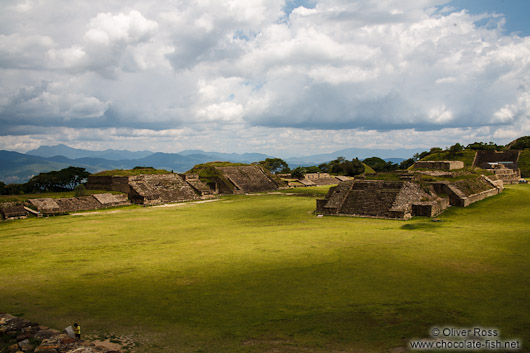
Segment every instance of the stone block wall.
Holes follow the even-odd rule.
[[[520,150],[493,151],[495,150],[482,150],[477,152],[472,166],[478,167],[483,169],[487,169],[491,168],[489,163],[510,162],[510,163],[505,164],[507,168],[514,169],[518,169],[518,162],[520,154]]]
[[[388,218],[397,219],[407,219],[411,217],[413,213],[412,204],[423,200],[434,200],[435,196],[430,195],[418,184],[406,181],[359,180],[355,181],[350,181],[342,182],[336,187],[330,188],[325,200],[317,200],[317,213],[327,215],[348,215],[368,217]],[[435,209],[436,205],[430,207]]]
[[[413,216],[423,216],[432,217],[438,215],[451,205],[466,207],[472,203],[502,192],[502,187],[495,182],[485,177],[480,177],[449,182],[449,181],[435,182],[428,186],[422,186],[418,182],[406,181],[361,180],[342,182],[336,187],[330,189],[324,200],[317,200],[317,206],[316,213],[324,215],[346,215],[367,217],[407,219]]]
[[[128,182],[131,188],[131,193],[128,195],[132,202],[147,205],[154,205],[163,203],[194,200],[198,200],[202,198],[194,189],[177,174],[157,174],[153,175],[148,175],[130,176]]]
[[[134,176],[89,176],[87,185],[87,189],[100,190],[119,191],[128,194],[129,198],[132,202],[137,204],[152,205],[163,203],[196,200],[213,195],[212,190],[198,179],[198,175],[180,175],[172,173],[166,174],[145,174]]]
[[[369,216],[387,218],[402,218],[404,215],[402,211],[398,216],[392,211],[398,210],[391,210],[394,203],[403,185],[403,182],[369,181],[358,181],[353,183],[353,187],[339,209],[338,213],[343,214]]]
[[[251,166],[237,166],[215,167],[231,185],[222,185],[227,183],[221,179],[219,179],[219,193],[248,193],[270,191],[277,190],[279,187],[278,183],[271,177],[264,172],[260,167],[253,165]]]
[[[8,202],[4,203],[0,203],[0,214],[1,218],[6,220],[9,219],[13,219],[24,218],[27,216],[27,212],[23,205],[18,203],[12,202]]]
[[[96,190],[101,190],[122,192],[127,194],[131,191],[128,182],[130,177],[124,176],[94,176],[92,175],[88,177],[87,184],[87,189]]]
[[[332,176],[327,173],[309,173],[304,176],[304,179],[300,180],[300,182],[307,186],[316,186],[333,185],[337,184],[342,180],[334,176]]]
[[[493,173],[506,184],[517,184],[521,178],[521,174],[520,169],[514,169],[508,168],[504,165],[503,164],[499,164],[492,169]]]
[[[130,205],[129,201],[125,195],[99,194],[89,196],[55,199],[49,198],[31,199],[27,202],[42,215],[47,215],[66,214],[66,213],[101,209],[120,206]]]
[[[412,204],[412,215],[415,216],[430,217],[434,217],[440,214],[449,207],[449,200],[446,198],[440,198],[434,201],[423,201],[417,202]]]
[[[418,161],[414,163],[414,168],[423,169],[443,170],[447,171],[451,170],[460,169],[464,168],[464,162],[462,161]]]

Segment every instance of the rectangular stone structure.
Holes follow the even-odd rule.
[[[419,169],[445,170],[446,171],[459,169],[463,169],[464,167],[464,162],[462,161],[416,161],[414,164],[414,168]]]

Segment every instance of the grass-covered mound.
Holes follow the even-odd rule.
[[[53,217],[0,223],[0,301],[2,310],[60,329],[77,322],[83,327],[83,335],[128,336],[138,344],[137,352],[387,352],[406,345],[412,337],[428,337],[432,326],[497,328],[502,339],[519,339],[524,347],[530,346],[530,242],[528,237],[530,205],[530,185],[513,185],[502,194],[463,208],[452,207],[435,222],[421,218],[406,222],[385,220],[336,217],[317,218],[312,213],[315,208],[315,198],[280,195],[230,196],[215,202],[160,208],[136,208],[112,213],[100,212],[80,217]]]
[[[376,173],[374,169],[367,165],[368,164],[363,163],[363,165],[365,169],[363,174],[374,174]]]
[[[522,177],[526,177],[526,178],[530,177],[530,149],[524,149],[526,150],[522,150],[519,158],[518,165],[521,171],[521,173]]]
[[[476,152],[475,150],[462,150],[464,151],[454,153],[448,152],[450,151],[437,152],[430,154],[420,160],[427,161],[437,161],[456,160],[464,162],[465,167],[472,167]]]

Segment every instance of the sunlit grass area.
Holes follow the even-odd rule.
[[[519,338],[530,347],[530,220],[530,185],[514,185],[501,194],[465,208],[450,208],[434,223],[428,218],[400,221],[339,217],[316,218],[314,194],[324,195],[326,190],[321,188],[305,197],[279,194],[224,197],[218,201],[198,204],[190,203],[173,207],[148,207],[99,212],[82,216],[69,216],[0,222],[0,311],[21,315],[45,325],[61,329],[79,321],[85,334],[131,336],[140,352],[384,352],[396,347],[405,347],[412,337],[429,337],[429,329],[437,324],[464,327],[482,326],[499,328],[503,339]]]

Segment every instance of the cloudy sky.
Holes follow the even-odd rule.
[[[349,147],[383,148],[449,146],[456,142],[493,141],[503,144],[523,135],[530,135],[530,29],[527,23],[530,6],[527,0],[128,0],[61,1],[57,0],[1,0],[0,13],[0,149],[24,151],[45,145],[64,143],[72,147],[99,150],[108,148],[176,152],[187,149],[227,152],[262,152],[284,157],[332,151]]]

